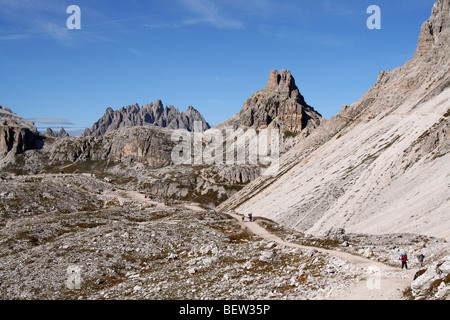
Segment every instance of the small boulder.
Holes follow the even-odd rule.
[[[306,254],[307,257],[311,258],[315,256],[318,252],[316,249],[313,249],[309,250]]]
[[[276,251],[266,251],[262,253],[259,259],[259,261],[264,262],[271,262],[275,259],[277,255]]]

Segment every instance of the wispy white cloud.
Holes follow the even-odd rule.
[[[227,0],[227,6],[234,9],[239,15],[239,17],[248,17],[273,21],[276,19],[280,19],[280,21],[294,19],[304,19],[310,14],[309,9],[311,3],[315,3],[319,0],[288,1],[284,0],[248,0],[244,1],[240,0]]]
[[[73,46],[78,40],[99,41],[112,41],[93,30],[84,29],[82,23],[82,30],[69,30],[66,25],[66,20],[69,16],[66,11],[68,3],[63,1],[55,0],[38,1],[30,0],[0,0],[0,18],[4,23],[0,31],[0,41],[16,41],[26,39],[49,39],[54,40],[64,45]],[[97,12],[88,6],[82,6],[82,12],[89,12],[89,15],[96,18],[103,15]]]
[[[0,36],[0,41],[4,41],[17,40],[28,38],[29,36],[25,34],[21,34],[15,33],[17,34],[12,33],[11,34],[1,35]]]
[[[243,23],[233,18],[228,14],[226,13],[224,9],[217,4],[210,0],[179,0],[190,12],[193,16],[184,20],[185,25],[190,24],[205,23],[221,29],[240,29],[244,27]]]
[[[42,33],[48,36],[53,39],[62,41],[67,42],[71,40],[71,36],[70,32],[67,28],[66,26],[59,25],[53,22],[46,21],[44,22],[39,23],[38,29],[42,30]]]
[[[360,0],[347,0],[345,5],[339,2],[332,0],[323,0],[317,1],[317,5],[318,5],[327,13],[331,13],[336,16],[357,16],[361,14],[360,5],[359,6]]]
[[[134,48],[128,48],[128,51],[134,55],[135,55],[139,57],[145,57],[145,55],[140,51]]]
[[[29,120],[35,123],[41,124],[56,125],[67,125],[71,126],[75,125],[74,123],[66,119],[56,118],[31,118],[27,120]]]
[[[0,6],[2,9],[0,12],[0,17],[6,21],[0,35],[0,40],[5,41],[19,40],[23,39],[41,37],[53,39],[67,43],[70,38],[68,31],[64,23],[60,26],[54,22],[56,14],[60,16],[65,14],[64,7],[61,3],[51,1],[35,1],[25,0],[21,1],[5,0],[0,0]]]
[[[330,33],[314,32],[316,31],[306,30],[295,27],[263,24],[258,27],[258,31],[266,36],[268,36],[278,40],[283,41],[302,43],[315,45],[330,46],[338,47],[341,46],[348,45],[350,41],[348,38],[338,35]]]
[[[185,19],[185,20],[174,22],[163,22],[145,23],[144,26],[147,27],[156,29],[177,28],[181,28],[199,23],[203,22],[205,22],[201,20],[189,19]]]
[[[55,40],[65,45],[74,45],[76,37],[80,38],[80,34],[74,34],[77,32],[66,29],[68,28],[64,25],[60,25],[50,21],[35,21],[32,28],[22,30],[5,32],[0,32],[0,41],[14,41],[26,39],[35,38],[50,39]],[[90,33],[85,33],[81,36],[84,38],[88,38]]]
[[[199,24],[205,24],[220,29],[244,29],[250,21],[259,20],[274,21],[274,19],[283,19],[287,17],[305,20],[307,13],[303,2],[297,1],[261,0],[229,0],[225,1],[209,0],[177,0],[178,4],[176,12],[171,12],[177,14],[176,19],[170,20],[147,22],[144,26],[157,29],[172,28],[179,28]]]

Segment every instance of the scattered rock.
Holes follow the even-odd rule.
[[[370,248],[370,247],[366,249],[363,255],[364,257],[369,258],[373,257],[374,256],[373,249],[374,248]]]
[[[266,247],[268,249],[273,249],[278,245],[274,242],[269,243]]]
[[[347,242],[349,239],[349,237],[347,236],[344,228],[332,228],[325,233],[325,237],[330,239],[342,242]]]
[[[277,252],[275,251],[264,251],[261,255],[259,259],[259,261],[264,262],[271,262],[276,258],[277,254]]]
[[[445,256],[442,260],[435,262],[428,267],[425,272],[418,276],[413,282],[411,286],[413,296],[418,300],[427,299],[432,297],[440,299],[444,299],[448,294],[448,289],[450,270],[450,256]]]
[[[316,249],[309,249],[311,250],[307,251],[305,255],[310,258],[314,257],[318,252]]]
[[[190,268],[187,270],[189,274],[193,274],[197,273],[198,269],[197,271],[197,268],[193,267],[191,268]]]

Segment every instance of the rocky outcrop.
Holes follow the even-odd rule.
[[[154,168],[171,165],[171,153],[175,143],[171,141],[171,131],[163,128],[153,127],[131,127],[121,129],[106,135],[98,137],[76,137],[59,140],[47,149],[48,164],[57,166],[64,164],[89,161],[100,162],[124,163],[128,164],[136,162],[144,164]]]
[[[155,126],[173,129],[185,129],[189,131],[193,131],[195,121],[201,122],[203,131],[209,129],[210,127],[201,114],[196,109],[191,106],[185,112],[181,112],[176,108],[172,106],[164,107],[161,101],[158,99],[156,103],[147,104],[141,108],[138,104],[128,106],[115,111],[111,108],[107,109],[103,117],[96,122],[91,129],[86,129],[82,136],[99,136],[104,135],[118,129],[126,127],[143,126]]]
[[[278,71],[274,69],[275,70],[271,70],[267,84],[264,90],[268,91],[280,94],[280,95],[295,99],[299,98],[300,94],[298,89],[292,76],[290,71],[286,70],[281,70],[279,74]]]
[[[119,167],[109,171],[117,175],[137,177],[136,188],[141,191],[156,198],[168,200],[173,200],[193,201],[212,206],[217,205],[231,196],[250,182],[260,175],[260,167],[218,165],[201,167],[185,166],[170,166],[162,168],[150,170],[143,170],[139,164],[131,165],[127,166],[126,171],[119,172]]]
[[[38,133],[33,123],[20,117],[15,114],[8,108],[0,106],[0,159],[5,157],[10,154],[13,155],[20,154],[28,150],[37,149],[42,147],[44,137]]]
[[[332,228],[326,232],[325,237],[335,241],[343,242],[349,240],[349,238],[346,234],[346,233],[345,229],[341,228]]]
[[[429,59],[430,55],[441,54],[447,51],[450,43],[450,5],[448,1],[442,1],[442,0],[435,3],[433,7],[431,17],[422,26],[420,33],[417,50],[415,54],[416,59],[420,57],[427,59]]]
[[[418,300],[431,299],[443,300],[450,296],[450,255],[434,262],[425,269],[418,272],[411,286],[413,297]]]
[[[14,154],[19,154],[31,149],[36,149],[37,147],[36,134],[30,131],[29,129],[12,126],[8,124],[6,125],[0,125],[0,156],[6,156],[10,151]]]
[[[324,120],[322,116],[306,103],[304,98],[301,94],[290,71],[286,70],[281,70],[279,74],[277,70],[271,70],[267,84],[264,90],[259,91],[254,94],[245,102],[243,107],[239,114],[240,124],[244,126],[260,129],[270,127],[284,130],[293,133],[299,133],[305,130],[309,132],[316,128]]]
[[[64,128],[61,128],[59,132],[56,132],[51,129],[52,128],[47,128],[45,135],[46,137],[61,138],[69,137],[69,135]]]

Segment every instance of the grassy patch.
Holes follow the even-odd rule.
[[[289,137],[295,137],[299,134],[298,133],[287,130],[284,132],[284,134],[286,138]]]
[[[413,300],[415,299],[412,293],[412,291],[411,287],[409,287],[405,289],[402,293],[404,298],[408,300]]]
[[[231,243],[241,243],[247,241],[253,240],[254,239],[254,235],[247,229],[246,229],[236,232],[235,232],[228,236],[229,239]]]

